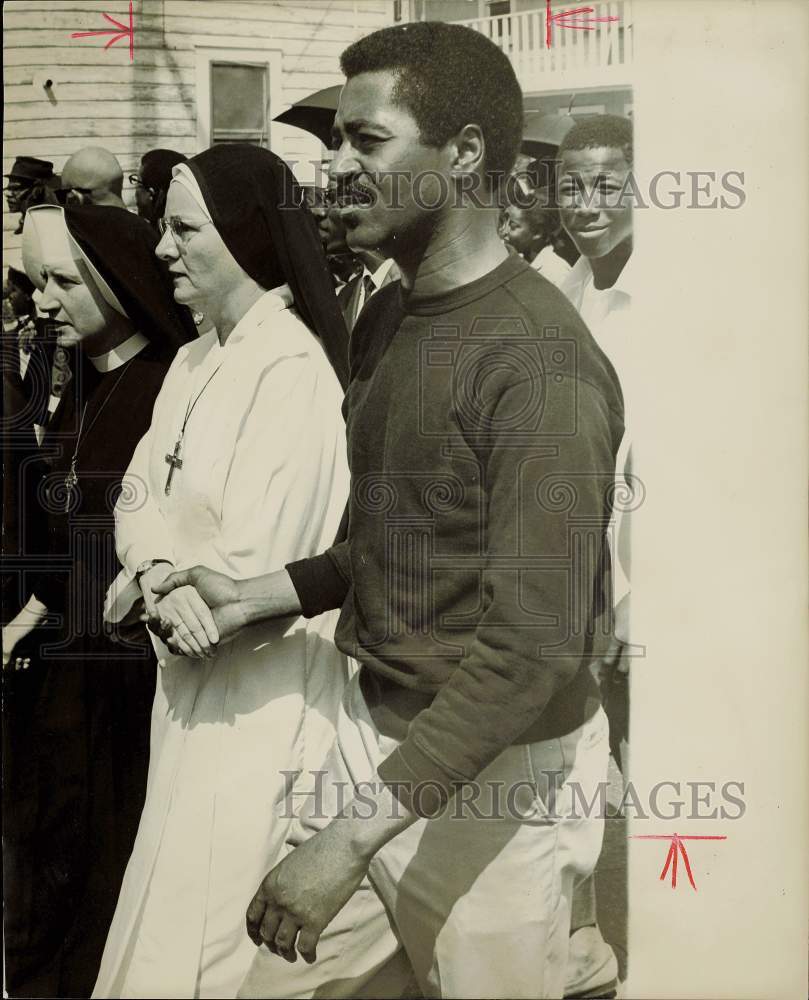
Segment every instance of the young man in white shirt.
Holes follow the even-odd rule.
[[[560,164],[558,194],[562,223],[581,255],[560,287],[580,313],[596,340],[615,368],[623,388],[627,428],[618,458],[617,471],[624,476],[629,475],[631,396],[631,334],[630,313],[633,293],[632,248],[632,206],[627,187],[631,179],[633,156],[632,121],[618,116],[602,115],[577,123],[564,138],[559,150]],[[626,645],[629,613],[628,525],[618,512],[615,534],[617,551],[613,552],[613,573],[616,638]]]
[[[632,205],[626,189],[632,170],[632,124],[630,119],[609,115],[602,115],[577,123],[564,138],[559,149],[560,162],[558,194],[562,225],[582,255],[559,286],[579,311],[599,344],[621,374],[620,367],[629,333],[626,312],[630,309],[632,294]]]
[[[624,394],[626,428],[616,462],[616,477],[631,487],[630,452],[632,414],[629,365],[631,329],[629,320],[632,297],[632,203],[627,191],[633,165],[633,136],[631,119],[602,114],[579,122],[565,136],[559,148],[558,201],[563,226],[582,255],[559,285],[580,314],[619,376]],[[629,520],[616,503],[611,544],[614,637],[606,657],[600,663],[602,696],[610,723],[610,748],[626,780],[629,708],[627,647],[629,642]],[[610,980],[615,961],[596,924],[594,881],[590,880],[575,889],[568,973],[568,992],[578,996],[602,995],[597,988]]]

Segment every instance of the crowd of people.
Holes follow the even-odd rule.
[[[311,195],[270,149],[223,143],[192,156],[151,149],[132,176],[138,214],[123,206],[123,171],[114,155],[96,146],[78,150],[54,178],[51,164],[20,157],[9,180],[9,209],[22,213],[23,271],[9,269],[4,298],[4,388],[3,769],[6,986],[11,997],[614,997],[617,959],[598,928],[593,873],[601,850],[605,816],[572,812],[605,782],[609,753],[627,774],[630,520],[614,499],[630,475],[630,338],[632,211],[622,196],[632,168],[632,122],[604,114],[575,123],[560,144],[552,184],[531,189],[512,175],[524,125],[522,94],[508,58],[485,36],[459,25],[428,22],[377,30],[346,48],[328,187]]]

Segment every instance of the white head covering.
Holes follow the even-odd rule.
[[[185,163],[175,165],[172,171],[172,182],[176,182],[188,191],[203,212],[207,220],[213,221],[198,183],[192,171]]]
[[[70,233],[67,226],[63,208],[51,205],[39,205],[27,210],[24,224],[22,248],[23,266],[27,275],[41,292],[45,285],[42,276],[43,264],[60,260],[82,261],[104,300],[120,315],[128,315],[107,282]]]
[[[70,244],[64,220],[63,208],[53,205],[40,205],[28,209],[25,216],[22,240],[22,263],[26,274],[40,292],[46,285],[41,274],[46,258],[50,261],[80,259]]]

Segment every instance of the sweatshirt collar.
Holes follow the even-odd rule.
[[[402,304],[406,312],[421,315],[438,315],[463,306],[487,295],[490,291],[513,278],[521,272],[532,268],[517,254],[510,254],[508,258],[487,274],[467,284],[436,294],[423,294],[400,291]]]

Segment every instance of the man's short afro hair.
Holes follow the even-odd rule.
[[[558,153],[559,160],[567,152],[601,147],[621,149],[628,164],[633,165],[633,125],[631,119],[615,115],[597,115],[577,122],[564,137],[560,145]]]
[[[398,77],[393,94],[394,100],[411,113],[419,127],[422,141],[429,146],[442,146],[465,125],[476,124],[482,129],[486,152],[485,171],[490,175],[505,175],[513,166],[522,137],[523,115],[522,92],[508,57],[490,40],[480,33],[461,25],[434,21],[425,21],[381,29],[355,42],[341,54],[341,69],[348,79],[366,72],[391,71]]]

